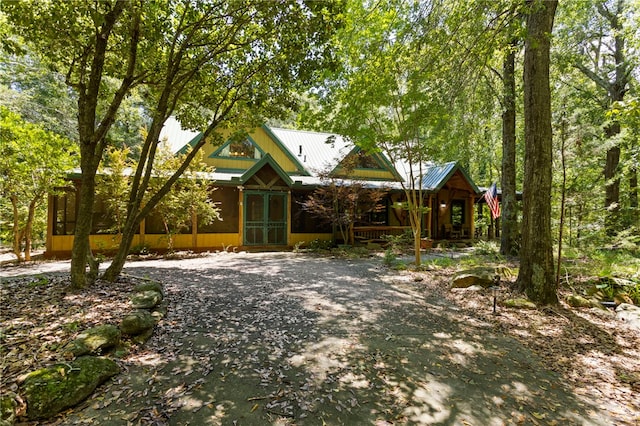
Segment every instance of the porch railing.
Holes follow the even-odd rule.
[[[383,241],[383,235],[401,235],[412,227],[407,226],[355,226],[353,229],[353,241],[366,243],[371,242],[379,242]]]

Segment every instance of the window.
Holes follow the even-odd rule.
[[[465,200],[452,200],[451,211],[451,225],[460,227],[465,223]]]
[[[75,230],[77,203],[75,190],[71,189],[64,190],[66,191],[55,196],[53,200],[54,206],[54,218],[53,235],[74,235]]]
[[[331,225],[326,222],[320,220],[303,209],[302,205],[307,199],[312,192],[296,192],[292,194],[291,211],[291,232],[296,233],[330,233],[332,229]]]
[[[221,220],[215,220],[208,224],[202,224],[199,220],[198,227],[198,233],[235,233],[239,232],[239,220],[238,189],[235,187],[219,187],[218,189],[210,193],[210,199],[219,205],[220,213]]]
[[[211,156],[220,157],[237,158],[254,159],[258,160],[262,158],[262,153],[248,137],[240,140],[231,140],[215,153]]]
[[[355,167],[361,169],[381,169],[381,167],[373,156],[361,151],[356,154]]]

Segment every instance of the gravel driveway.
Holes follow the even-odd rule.
[[[423,424],[469,425],[536,424],[611,424],[600,409],[575,396],[520,343],[493,330],[489,324],[462,314],[444,301],[421,290],[414,282],[384,268],[380,259],[349,260],[288,253],[222,253],[192,260],[135,262],[127,264],[125,273],[163,281],[170,302],[169,312],[143,352],[124,360],[128,369],[109,384],[103,396],[67,417],[64,423],[203,425],[231,424],[244,425],[286,424],[310,425]]]

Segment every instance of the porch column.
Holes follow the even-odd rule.
[[[292,200],[291,191],[290,189],[287,193],[287,209],[286,230],[287,235],[286,238],[287,246],[291,246],[291,232],[290,232],[292,224],[291,221],[291,206]]]
[[[192,226],[192,248],[195,252],[197,248],[198,223],[198,220],[196,212],[192,212],[192,218],[191,216]]]
[[[430,193],[427,198],[427,206],[429,209],[427,213],[426,235],[429,238],[433,238],[433,233],[431,228],[432,226],[432,196]]]
[[[469,221],[469,239],[473,239],[475,235],[475,231],[474,210],[473,212],[474,202],[475,198],[473,194],[471,194],[468,199],[468,201],[470,208],[468,209],[467,218]]]
[[[238,215],[239,219],[238,234],[238,246],[243,246],[243,222],[244,218],[243,197],[243,192],[244,186],[237,186],[239,197],[238,202],[239,210]]]
[[[46,253],[51,253],[52,249],[52,243],[54,223],[54,195],[48,194],[47,218],[47,228],[46,226],[47,231],[45,245],[46,243]]]
[[[144,218],[140,221],[139,226],[139,239],[138,243],[141,245],[144,245],[145,241],[145,234],[146,222],[146,218]]]

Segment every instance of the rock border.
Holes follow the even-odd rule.
[[[164,289],[161,283],[143,278],[131,277],[136,279],[146,281],[136,285],[130,295],[131,311],[116,325],[104,324],[84,330],[73,340],[62,346],[62,358],[67,361],[29,372],[20,377],[17,393],[10,392],[0,396],[0,426],[11,426],[25,417],[28,421],[47,419],[51,418],[83,401],[93,393],[96,388],[122,370],[113,358],[119,358],[122,354],[122,336],[126,336],[134,343],[142,345],[153,335],[154,328],[160,320],[166,316],[167,308]]]

